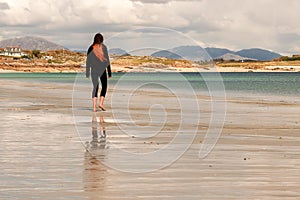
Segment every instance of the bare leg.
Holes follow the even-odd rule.
[[[100,98],[100,102],[99,109],[100,107],[103,111],[107,111],[106,110],[103,104],[104,104],[104,100],[105,98],[106,97],[102,96]]]
[[[97,112],[97,97],[94,97],[93,100],[93,111],[96,112]]]

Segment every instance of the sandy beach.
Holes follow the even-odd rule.
[[[109,88],[107,99],[107,111],[94,113],[89,105],[72,104],[73,84],[67,83],[28,82],[17,80],[0,79],[0,88],[1,105],[0,112],[1,127],[0,136],[0,199],[150,199],[296,199],[300,197],[300,156],[299,152],[300,136],[300,99],[281,97],[272,97],[266,98],[258,96],[247,98],[227,95],[227,109],[224,127],[216,145],[207,157],[203,159],[199,158],[199,151],[204,140],[210,119],[211,105],[208,96],[202,95],[197,96],[201,108],[201,120],[197,127],[198,131],[190,146],[179,159],[164,168],[145,173],[135,173],[121,172],[110,166],[105,165],[105,161],[138,168],[148,167],[148,163],[142,163],[137,160],[124,161],[112,152],[118,147],[132,153],[143,153],[156,151],[170,143],[177,132],[180,109],[172,107],[177,103],[170,101],[170,94],[158,93],[137,93],[139,101],[133,103],[130,108],[132,119],[136,121],[136,127],[122,119],[117,118],[113,112],[126,113],[129,105],[116,104],[111,108],[112,94],[126,95],[127,90]],[[167,118],[161,130],[153,137],[138,138],[125,134],[119,127],[140,131],[137,126],[148,126],[145,122],[149,117],[149,106],[148,102],[152,104],[160,104],[166,107]],[[153,123],[161,124],[159,107],[150,107]],[[188,136],[194,128],[189,119],[183,125],[183,135]],[[80,89],[90,92],[90,84]],[[83,102],[89,102],[89,97],[82,96]],[[178,145],[185,145],[186,140],[182,140]],[[188,107],[188,112],[192,113],[194,108]],[[161,163],[152,163],[154,167]]]
[[[193,62],[186,60],[178,60],[162,58],[158,58],[143,56],[127,56],[123,57],[111,57],[112,65],[112,72],[217,72],[215,71],[222,72],[300,72],[300,61],[277,61],[255,62],[225,62],[221,63],[212,61],[206,64],[193,63]],[[0,60],[0,73],[11,72],[47,73],[64,73],[68,72],[72,73],[83,72],[85,71],[85,55],[83,54],[77,62],[71,60],[65,61],[61,61],[58,63],[49,63],[45,60],[41,59],[35,60]]]
[[[190,67],[192,68],[181,67],[173,68],[175,67],[158,68],[154,67],[136,66],[127,67],[121,66],[114,66],[111,72],[168,72],[280,72],[278,73],[285,72],[300,72],[300,66],[267,66],[263,68],[259,69],[250,69],[242,67],[225,67],[219,66],[208,68],[204,67],[198,68]],[[72,67],[57,67],[43,68],[45,67],[37,68],[30,68],[26,68],[12,69],[0,69],[0,73],[23,72],[27,72],[32,73],[30,72],[45,73],[72,73],[83,72],[86,68]]]

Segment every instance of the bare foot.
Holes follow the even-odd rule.
[[[95,106],[93,109],[93,112],[97,112],[97,108]]]
[[[99,105],[99,107],[102,111],[106,111],[106,110],[103,105]]]

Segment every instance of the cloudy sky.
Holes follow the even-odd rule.
[[[194,44],[193,42],[205,47],[222,47],[234,50],[257,47],[271,50],[288,55],[300,53],[300,28],[299,24],[300,16],[300,0],[294,0],[87,0],[0,0],[0,40],[14,37],[27,36],[39,36],[72,49],[87,49],[95,32],[102,32],[110,45],[115,47],[119,46],[127,50],[144,46],[151,47],[151,43],[156,41],[155,48],[159,44],[163,44],[160,48],[174,47],[186,43]]]

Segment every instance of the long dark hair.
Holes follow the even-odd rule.
[[[94,37],[94,41],[92,47],[93,45],[94,54],[95,52],[96,57],[98,57],[100,61],[103,61],[101,62],[108,60],[105,57],[103,50],[103,46],[102,44],[104,40],[104,39],[103,35],[101,33],[97,33]]]
[[[97,33],[96,35],[95,33],[93,45],[96,44],[102,44],[104,40],[104,38],[102,34],[101,33]]]

